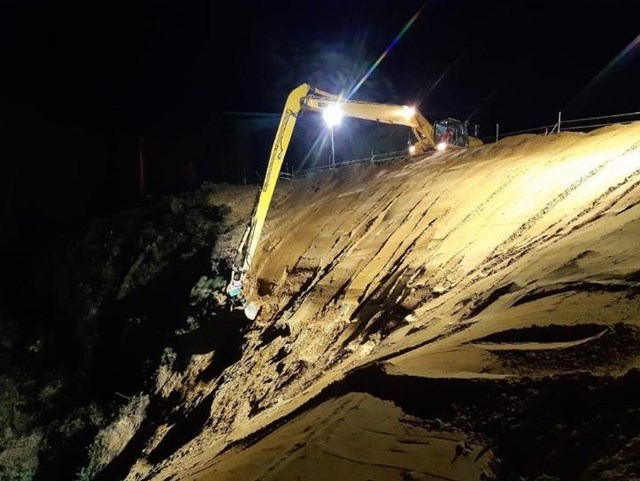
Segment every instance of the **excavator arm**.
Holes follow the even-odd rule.
[[[243,237],[233,269],[231,280],[227,287],[227,294],[233,298],[243,298],[242,290],[244,278],[250,266],[258,244],[286,152],[289,145],[301,106],[301,101],[313,88],[307,84],[303,84],[292,91],[288,96],[272,147],[267,169],[258,200],[253,212],[251,221]]]
[[[301,106],[301,100],[312,89],[309,85],[303,84],[291,92],[288,96],[272,148],[268,165],[263,184],[253,218],[248,241],[247,251],[241,269],[246,272],[250,265],[258,244],[266,217],[274,192],[277,181],[281,170],[282,164],[290,142]]]
[[[322,113],[332,106],[338,108],[344,116],[384,123],[407,126],[411,128],[418,142],[423,147],[419,150],[423,152],[435,144],[434,137],[434,128],[420,112],[414,108],[405,105],[383,104],[362,101],[342,100],[338,97],[318,89],[312,89],[310,94],[301,99],[303,109]]]

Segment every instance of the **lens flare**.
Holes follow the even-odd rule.
[[[323,117],[327,126],[332,127],[340,125],[343,117],[343,113],[341,107],[337,104],[330,104],[323,113]]]
[[[573,98],[569,104],[571,106],[575,106],[586,102],[586,99],[591,95],[603,84],[606,77],[610,75],[615,68],[621,66],[625,57],[630,57],[635,49],[640,45],[640,35],[638,35],[607,64],[596,76],[592,78],[584,88]]]
[[[386,57],[417,19],[427,4],[424,4],[409,20],[402,29],[396,36],[389,45],[352,89],[347,93],[346,98],[349,99],[357,92],[362,85],[369,77],[382,61]]]
[[[600,71],[592,81],[591,84],[597,83],[606,75],[611,71],[613,67],[621,63],[622,59],[626,56],[636,47],[640,44],[640,35],[639,35],[633,40]]]

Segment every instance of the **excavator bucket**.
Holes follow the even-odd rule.
[[[255,303],[251,302],[248,302],[244,307],[244,312],[246,317],[250,320],[255,320],[258,314],[260,309]]]

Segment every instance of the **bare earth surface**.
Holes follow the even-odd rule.
[[[237,352],[222,365],[216,364],[222,351],[194,354],[188,366],[164,379],[147,411],[159,421],[137,434],[135,459],[121,456],[120,468],[127,480],[385,480],[640,479],[640,370],[640,123],[603,128],[591,133],[564,133],[558,136],[516,136],[490,145],[382,166],[358,166],[279,183],[250,279],[248,297],[262,307],[259,318],[243,331]],[[220,249],[231,247],[240,236],[256,191],[230,188],[211,201],[230,204],[239,226]],[[225,323],[243,322],[231,317]]]

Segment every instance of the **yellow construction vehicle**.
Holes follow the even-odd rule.
[[[281,168],[299,113],[306,110],[325,114],[350,117],[390,124],[402,125],[410,127],[417,141],[409,147],[409,154],[416,155],[435,150],[443,150],[449,147],[467,147],[479,142],[476,138],[470,142],[466,124],[452,118],[432,124],[414,107],[403,105],[383,104],[342,99],[340,96],[323,91],[304,83],[292,91],[287,99],[272,148],[266,174],[251,221],[243,236],[233,268],[231,279],[226,289],[226,293],[232,302],[245,308],[245,313],[249,319],[254,319],[258,311],[254,303],[244,304],[243,283],[256,251]]]

